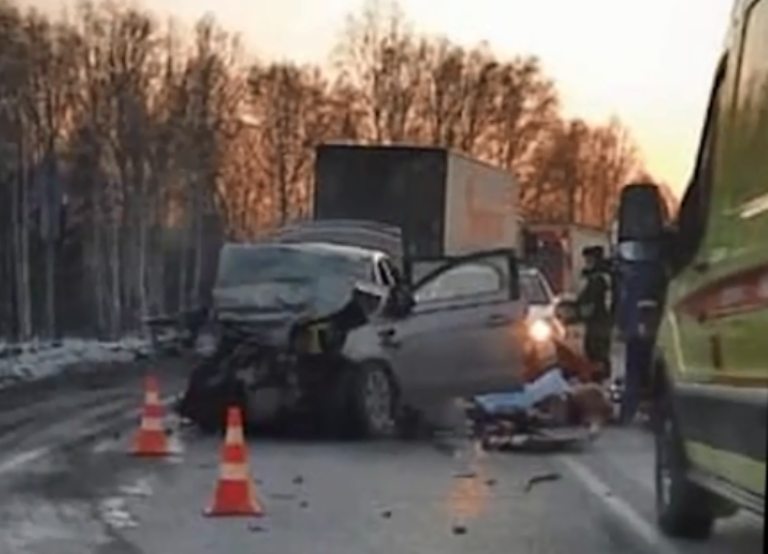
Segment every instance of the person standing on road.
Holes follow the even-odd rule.
[[[612,322],[611,313],[611,285],[612,281],[603,248],[599,246],[592,246],[584,249],[582,253],[585,265],[582,275],[585,281],[584,285],[577,298],[577,304],[580,318],[585,324],[584,345],[584,353],[590,361],[600,366],[599,380],[602,381],[610,377],[610,357]]]

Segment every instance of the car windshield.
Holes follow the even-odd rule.
[[[318,314],[328,314],[340,309],[348,299],[350,292],[357,281],[366,281],[368,264],[363,256],[320,247],[273,245],[241,245],[231,244],[225,246],[220,254],[216,285],[214,289],[214,302],[220,313],[241,312],[259,313],[309,310]]]
[[[366,273],[367,265],[362,257],[348,255],[336,251],[280,245],[230,245],[225,246],[221,251],[216,283],[218,288],[238,287],[275,282],[306,284],[326,278],[342,278],[350,280],[363,280],[367,277]]]
[[[520,284],[522,296],[531,304],[536,305],[545,305],[550,304],[552,300],[544,282],[542,277],[534,271],[522,271],[520,275]]]

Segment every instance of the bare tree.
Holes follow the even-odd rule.
[[[635,179],[644,170],[637,146],[628,131],[618,119],[612,118],[606,125],[592,127],[590,139],[583,154],[582,164],[584,177],[580,185],[580,216],[584,221],[593,225],[606,226],[612,217],[620,188],[630,180]]]
[[[639,175],[642,168],[637,149],[624,128],[614,119],[603,126],[591,126],[581,120],[562,122],[551,140],[536,173],[537,185],[543,192],[527,197],[530,214],[543,219],[582,223],[601,227],[608,225],[612,217],[620,188],[630,180]]]
[[[187,308],[206,300],[217,251],[226,234],[245,241],[273,225],[310,215],[314,145],[327,140],[406,142],[457,148],[513,172],[522,184],[522,205],[530,218],[604,224],[611,218],[619,188],[643,172],[643,162],[628,130],[616,119],[599,125],[561,116],[556,86],[533,57],[499,58],[484,43],[468,49],[443,39],[415,34],[396,2],[371,0],[350,18],[333,56],[334,72],[287,63],[260,64],[244,58],[238,39],[204,18],[189,32],[172,22],[164,26],[149,12],[112,3],[81,3],[68,17],[54,19],[0,0],[0,338],[49,338],[61,332],[115,337],[140,330],[143,317],[151,313]]]
[[[306,214],[309,206],[309,186],[315,145],[331,134],[335,122],[332,116],[333,102],[328,99],[326,82],[319,72],[289,64],[274,64],[264,68],[254,67],[251,72],[251,109],[256,119],[260,136],[259,151],[262,173],[267,179],[276,210],[278,224]]]
[[[520,178],[526,181],[532,172],[536,157],[536,152],[559,118],[559,103],[554,84],[542,71],[538,60],[534,58],[519,58],[500,65],[496,75],[495,119],[489,126],[489,147],[492,151],[491,158],[495,163],[512,171]]]
[[[4,256],[4,260],[10,260],[10,271],[2,272],[10,284],[4,296],[13,308],[12,327],[8,330],[22,340],[30,339],[32,332],[31,293],[29,278],[29,205],[27,183],[27,166],[25,157],[27,144],[26,137],[28,126],[23,113],[15,109],[26,93],[29,49],[24,37],[22,16],[14,6],[1,2],[0,7],[0,117],[3,131],[0,145],[3,162],[0,166],[4,185],[0,191],[4,201],[0,202],[5,216],[2,220],[11,222],[4,230],[4,244],[10,245]]]
[[[179,305],[182,310],[188,308],[192,299],[200,298],[204,279],[204,257],[211,247],[206,240],[206,231],[210,226],[219,227],[216,203],[222,171],[223,153],[231,136],[229,132],[232,118],[243,104],[244,82],[233,74],[239,59],[239,45],[236,39],[220,30],[210,18],[199,21],[195,31],[195,52],[187,63],[178,100],[185,118],[179,128],[182,132],[179,151],[186,174],[183,188],[177,198],[184,216],[182,250],[180,269]],[[190,250],[193,256],[191,282],[187,282],[189,266],[187,256]]]
[[[368,115],[369,136],[377,143],[400,142],[406,139],[413,118],[418,87],[421,80],[422,66],[417,62],[424,57],[419,55],[424,49],[414,39],[400,7],[397,3],[384,0],[369,0],[360,13],[349,17],[345,33],[335,52],[336,67],[348,81],[362,92],[361,97]]]
[[[657,181],[656,183],[660,190],[670,216],[674,216],[678,210],[680,199],[673,191],[669,184],[662,181]],[[654,182],[653,177],[649,175],[641,175],[637,179],[648,182]]]

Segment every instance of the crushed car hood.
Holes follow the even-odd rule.
[[[355,280],[337,277],[331,278],[319,278],[307,283],[268,282],[232,287],[220,287],[213,290],[213,305],[218,319],[242,320],[252,322],[262,322],[266,325],[273,323],[277,325],[287,320],[301,317],[322,318],[341,310],[351,297]]]

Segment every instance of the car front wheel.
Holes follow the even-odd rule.
[[[661,393],[654,403],[654,427],[656,457],[655,464],[655,484],[657,517],[658,523],[663,532],[671,537],[702,540],[708,538],[712,533],[715,520],[715,513],[713,509],[713,498],[711,494],[689,479],[687,472],[687,461],[683,444],[672,409],[668,393]]]
[[[395,429],[395,421],[397,409],[397,391],[393,378],[384,366],[372,363],[367,363],[354,368],[350,376],[349,384],[350,402],[352,423],[355,434],[367,438],[374,439],[390,437]]]

